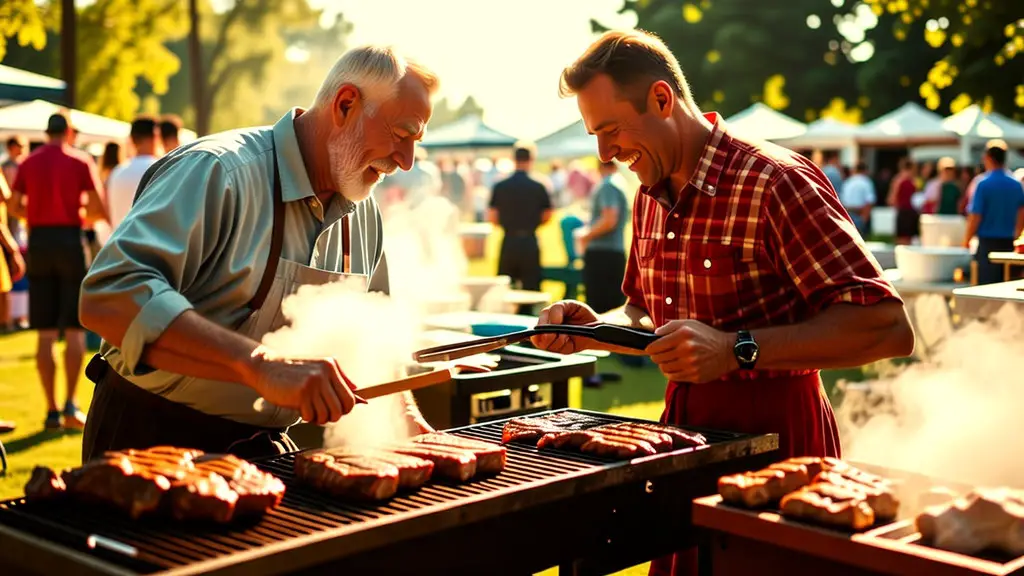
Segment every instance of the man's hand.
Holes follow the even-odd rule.
[[[597,314],[588,306],[584,303],[572,300],[564,300],[552,304],[542,310],[536,325],[586,325],[595,323],[599,321]],[[595,347],[595,343],[592,339],[561,334],[542,334],[531,338],[532,344],[537,348],[563,354],[570,354]]]
[[[26,264],[23,257],[19,251],[14,251],[9,261],[11,265],[11,278],[12,282],[17,282],[25,276],[26,270]]]
[[[697,320],[673,320],[658,328],[655,332],[660,338],[648,346],[646,351],[667,379],[674,382],[705,383],[719,378],[729,372],[739,367],[733,351],[736,336],[717,330]]]
[[[278,357],[261,346],[253,354],[253,368],[247,383],[267,401],[280,407],[299,410],[303,419],[307,422],[321,425],[339,420],[342,416],[350,412],[358,400],[354,393],[355,388],[348,381],[334,358],[288,358]]]

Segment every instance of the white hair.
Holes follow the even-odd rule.
[[[435,74],[417,63],[409,60],[396,52],[395,48],[388,46],[362,46],[348,51],[339,58],[330,70],[314,98],[313,107],[330,107],[338,91],[344,84],[352,84],[358,89],[367,109],[371,114],[377,105],[395,96],[398,82],[409,73],[416,75],[424,84],[430,93],[434,93],[438,86],[438,80]]]

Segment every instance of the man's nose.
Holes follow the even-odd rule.
[[[410,140],[410,141],[403,140],[397,145],[392,157],[403,171],[407,171],[412,168],[414,161],[414,149],[415,143]]]

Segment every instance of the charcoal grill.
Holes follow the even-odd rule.
[[[131,521],[111,511],[76,504],[26,503],[20,499],[0,503],[0,574],[249,574],[436,574],[525,574],[558,565],[579,573],[603,573],[643,561],[691,542],[689,517],[692,497],[713,493],[717,476],[767,464],[778,447],[778,437],[702,430],[710,445],[621,462],[559,450],[539,450],[527,444],[509,444],[507,469],[497,476],[462,485],[435,483],[379,504],[346,503],[296,485],[291,475],[294,453],[255,462],[284,481],[289,489],[281,506],[256,523],[230,526],[185,525],[156,520]],[[495,442],[500,440],[503,420],[450,430],[457,435]],[[630,419],[573,410],[591,418],[595,425]]]

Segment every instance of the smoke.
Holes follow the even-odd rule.
[[[871,382],[845,385],[845,394],[837,413],[843,439],[844,458],[918,473],[936,478],[973,485],[1024,487],[1024,462],[1018,457],[1024,447],[1024,371],[1020,370],[1024,352],[1024,316],[1009,304],[985,322],[973,321],[955,331],[948,330],[926,361],[910,365],[890,376]],[[930,314],[918,315],[918,328],[929,334],[949,323],[932,310]],[[940,314],[947,313],[943,305]]]
[[[438,194],[440,186],[431,175],[415,169],[384,180],[374,193],[381,203],[384,222],[384,245],[390,280],[390,296],[364,292],[361,283],[346,280],[322,286],[305,286],[283,302],[283,313],[288,325],[264,337],[263,343],[280,354],[296,356],[333,356],[358,388],[386,382],[409,375],[413,351],[431,344],[423,339],[423,320],[427,314],[469,309],[469,296],[460,288],[468,266],[458,233],[459,213],[452,203]],[[392,394],[358,405],[338,422],[325,427],[324,446],[361,445],[401,440],[418,432],[407,412],[408,406],[402,394]]]

